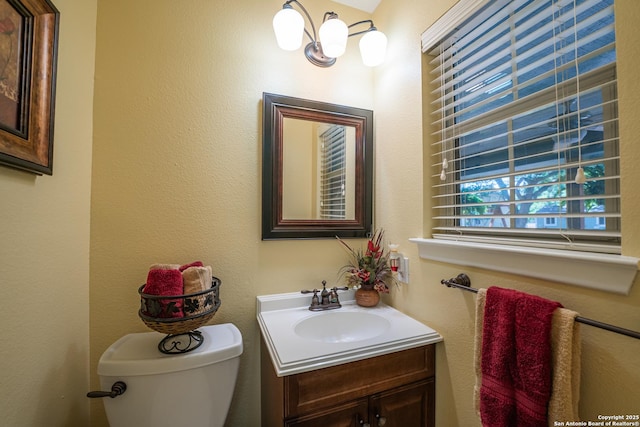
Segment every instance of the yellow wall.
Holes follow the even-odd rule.
[[[316,217],[316,195],[317,153],[318,149],[316,141],[317,124],[307,120],[284,118],[283,123],[282,138],[283,142],[282,183],[282,218],[289,219],[307,219]]]
[[[640,330],[640,286],[637,279],[630,296],[621,296],[485,270],[422,260],[417,255],[417,248],[406,242],[407,237],[430,237],[430,145],[433,141],[428,128],[421,129],[421,114],[428,115],[429,104],[419,109],[421,101],[419,35],[456,1],[424,2],[406,0],[399,7],[397,2],[384,1],[374,14],[376,25],[388,32],[390,43],[403,43],[403,48],[392,49],[392,56],[375,75],[376,144],[376,223],[388,228],[388,236],[402,244],[401,250],[411,257],[411,284],[393,293],[391,299],[393,305],[432,326],[444,336],[444,343],[439,346],[437,354],[437,426],[479,426],[472,404],[473,383],[473,345],[475,298],[473,294],[440,286],[439,281],[465,271],[471,278],[475,287],[501,286],[518,289],[556,300],[588,317],[636,330]],[[637,40],[637,23],[640,18],[640,3],[634,0],[616,0],[619,105],[622,167],[623,215],[623,255],[640,257],[640,218],[636,213],[640,208],[637,185],[640,180],[640,149],[636,140],[640,130],[637,112],[640,107],[640,85],[637,78],[640,56]],[[638,391],[640,387],[640,341],[583,325],[583,359],[580,413],[582,419],[596,421],[599,414],[636,414],[638,410]],[[423,75],[425,83],[431,81],[433,76]],[[423,151],[426,155],[423,169]]]
[[[455,1],[383,0],[373,19],[389,38],[388,62],[374,71],[361,66],[356,41],[350,41],[347,55],[329,70],[314,67],[299,53],[279,51],[271,31],[271,18],[283,0],[212,1],[126,0],[54,0],[62,13],[60,41],[53,177],[39,177],[0,167],[0,282],[3,286],[3,344],[0,348],[0,411],[7,426],[85,426],[91,409],[91,426],[107,425],[100,401],[89,404],[84,394],[99,383],[95,374],[98,358],[111,343],[126,333],[148,331],[137,315],[137,288],[145,279],[148,265],[156,261],[186,262],[202,258],[223,281],[223,304],[212,323],[233,322],[242,330],[246,345],[228,426],[258,426],[259,401],[258,334],[255,316],[255,295],[294,291],[326,281],[333,283],[345,256],[333,240],[265,242],[260,241],[261,97],[264,91],[375,110],[376,141],[375,221],[411,260],[411,283],[393,291],[387,301],[438,330],[445,338],[437,353],[437,425],[478,425],[471,404],[474,295],[439,286],[440,279],[458,275],[460,267],[420,260],[407,238],[428,235],[429,220],[422,217],[430,196],[428,176],[423,177],[423,151],[429,153],[429,132],[422,129],[422,60],[419,35]],[[584,326],[581,417],[593,420],[598,414],[637,413],[639,341]],[[635,38],[640,6],[635,0],[617,0],[617,9],[623,192],[634,195],[640,178],[640,150],[634,140],[639,133],[640,85],[636,77],[640,56]],[[640,286],[636,283],[630,296],[625,297],[477,269],[466,269],[477,287],[496,285],[512,287],[556,299],[585,316],[640,330]],[[640,198],[627,196],[623,201],[623,250],[625,255],[640,256]],[[367,17],[364,13],[324,0],[303,1],[316,21],[331,8],[349,23]]]
[[[259,333],[255,316],[255,295],[295,291],[316,286],[324,279],[333,284],[344,261],[344,253],[336,241],[261,241],[261,93],[267,92],[373,109],[373,71],[361,65],[357,42],[349,43],[348,54],[327,70],[309,64],[301,50],[292,54],[278,49],[272,29],[272,17],[282,6],[282,0],[217,1],[199,0],[180,2],[173,0],[111,0],[99,2],[97,32],[91,234],[91,359],[92,385],[97,385],[96,366],[101,353],[122,334],[148,330],[137,316],[138,303],[137,287],[146,280],[148,266],[154,262],[188,262],[199,258],[213,266],[214,274],[222,280],[222,305],[212,323],[233,322],[242,332],[245,344],[237,388],[228,426],[259,426]],[[317,22],[330,6],[348,23],[367,18],[367,14],[325,0],[302,2]],[[102,405],[98,402],[92,404],[92,419],[96,426],[105,425]]]
[[[0,325],[0,424],[7,426],[88,426],[89,414],[86,394],[89,379],[89,237],[92,133],[92,114],[97,0],[54,0],[61,14],[58,61],[54,141],[53,176],[38,176],[0,166],[0,276],[1,295]]]

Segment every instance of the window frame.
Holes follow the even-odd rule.
[[[547,281],[563,283],[623,295],[628,295],[634,282],[638,267],[639,258],[614,254],[573,251],[544,247],[504,245],[504,242],[447,240],[437,239],[430,236],[409,239],[418,246],[419,255],[422,259],[514,274]],[[491,0],[460,0],[422,34],[423,53],[429,50],[431,42],[445,37],[451,29],[463,23]],[[425,227],[430,230],[432,223],[430,216],[430,189],[428,177],[425,187]],[[430,144],[425,144],[425,169],[431,164]],[[424,59],[423,84],[428,84],[429,79],[428,60]],[[423,105],[429,105],[429,91],[423,91],[425,97]],[[436,181],[439,177],[431,177],[432,181]],[[427,134],[427,140],[431,139]]]
[[[504,240],[505,244],[518,245],[521,239],[526,239],[528,246],[532,240],[540,239],[542,246],[553,246],[556,241],[556,246],[563,249],[576,250],[587,250],[592,243],[591,250],[595,252],[620,253],[621,247],[619,189],[618,139],[617,122],[617,115],[606,117],[607,121],[603,120],[601,126],[603,135],[596,143],[602,145],[602,154],[597,163],[606,165],[606,175],[599,180],[607,191],[603,193],[591,194],[582,192],[582,186],[573,183],[573,177],[578,169],[583,163],[579,162],[576,147],[571,146],[565,150],[568,156],[565,163],[564,155],[551,164],[542,167],[541,171],[545,170],[549,172],[536,172],[537,168],[531,159],[524,158],[517,154],[518,149],[528,150],[532,145],[525,141],[515,141],[514,136],[523,129],[514,125],[520,117],[526,117],[539,110],[552,108],[556,113],[559,107],[556,105],[566,103],[568,99],[588,96],[595,94],[601,98],[596,107],[605,114],[610,111],[607,102],[612,99],[617,103],[616,78],[616,68],[615,61],[605,66],[600,66],[594,70],[581,73],[579,77],[566,77],[565,72],[575,70],[575,64],[571,62],[560,62],[560,68],[556,68],[558,59],[554,57],[555,64],[551,76],[562,73],[563,80],[551,86],[543,86],[532,93],[520,98],[519,91],[523,88],[517,80],[497,97],[509,96],[510,100],[506,104],[493,108],[487,109],[483,106],[488,100],[481,98],[466,89],[470,84],[470,77],[464,77],[459,81],[455,82],[455,64],[459,61],[465,62],[466,56],[456,60],[456,41],[449,44],[447,40],[464,40],[463,45],[470,42],[469,46],[478,46],[475,37],[485,39],[482,43],[493,40],[482,33],[476,34],[481,28],[468,30],[469,26],[464,23],[460,26],[456,26],[455,30],[462,27],[463,33],[457,39],[455,34],[448,34],[428,45],[423,46],[423,51],[427,52],[435,47],[442,46],[443,51],[438,51],[440,62],[436,75],[442,72],[446,79],[440,81],[441,88],[440,99],[442,103],[435,112],[443,116],[435,122],[441,126],[441,142],[434,144],[441,147],[442,158],[448,160],[449,165],[453,165],[453,171],[449,170],[445,171],[446,166],[442,167],[443,180],[447,176],[446,182],[440,183],[434,183],[434,199],[440,201],[435,205],[434,218],[439,221],[433,228],[434,237],[443,238],[465,239],[467,235],[475,239],[485,236],[493,239],[497,234]],[[539,212],[528,210],[527,205],[532,204],[549,204],[550,199],[542,198],[531,199],[530,203],[517,197],[523,188],[516,185],[515,178],[528,176],[533,173],[544,173],[550,176],[556,176],[555,184],[543,184],[539,182],[529,182],[529,186],[548,187],[558,187],[562,191],[561,195],[555,196],[550,205],[564,205],[568,209],[560,211],[559,215],[563,217],[562,222],[565,226],[558,229],[528,227],[516,218],[524,218],[525,214],[529,222],[538,223],[537,219],[545,215],[543,211]],[[520,63],[522,55],[535,57],[527,50],[515,56],[514,44],[519,41],[514,37],[509,35],[513,28],[513,16],[504,14],[506,1],[498,1],[491,2],[487,7],[480,10],[474,18],[485,17],[486,13],[492,13],[498,9],[503,20],[501,26],[495,27],[496,34],[500,35],[499,39],[504,41],[500,42],[501,50],[497,50],[494,54],[507,58],[508,68],[513,69]],[[465,147],[482,146],[482,140],[466,145],[462,142],[462,135],[480,134],[483,130],[495,126],[505,126],[501,144],[497,136],[486,142],[495,141],[497,149],[479,150],[464,153]],[[595,216],[586,209],[583,203],[577,203],[582,199],[601,199],[606,208],[605,213],[609,216],[606,230],[588,228],[587,216]],[[500,157],[494,156],[497,163],[493,166],[483,167],[480,171],[479,177],[475,180],[469,174],[466,163],[459,163],[486,157],[491,151],[496,151]],[[471,118],[467,118],[458,123],[458,118],[468,114],[466,108],[460,109],[467,101],[458,95],[473,94],[472,98],[483,99],[478,105],[471,104],[471,111],[480,111],[473,114]],[[471,51],[471,62],[467,61],[465,66],[471,69],[472,78],[476,78],[477,61],[487,61],[483,58],[487,54],[479,54],[480,50],[475,47]],[[494,190],[479,188],[468,193],[464,190],[471,184],[496,180],[504,183],[504,189],[502,185]],[[602,19],[599,15],[610,16],[604,13],[608,10],[603,8],[587,18],[579,24],[581,29],[592,23],[591,16],[595,16]],[[527,12],[522,13],[515,7],[509,11],[517,11],[522,17],[529,13],[532,5],[538,19],[540,8],[534,4],[525,4]],[[534,87],[531,82],[550,78],[548,70],[524,84],[526,88]],[[591,53],[587,55],[580,55],[581,69],[584,62],[593,56]],[[464,211],[464,207],[478,205],[478,211]],[[608,41],[607,48],[597,48],[603,52],[611,51],[612,42]],[[495,200],[495,204],[491,202],[492,193],[502,193],[499,198]],[[590,9],[590,4],[582,3],[576,7],[583,9]],[[467,194],[474,197],[474,202],[469,202],[463,198]],[[493,71],[482,75],[477,81],[482,82],[486,75],[492,76]],[[548,147],[544,153],[546,157],[555,152]],[[484,21],[480,27],[495,28]],[[520,37],[529,38],[528,32],[520,32]],[[507,164],[509,168],[500,173],[500,169]],[[433,163],[435,168],[439,166],[436,158]],[[608,124],[609,118],[614,123],[613,127]],[[576,157],[572,159],[570,155],[574,150]],[[569,29],[570,33],[574,31],[572,23]],[[524,26],[530,31],[536,27]],[[468,35],[472,35],[471,42],[467,41]],[[519,211],[524,204],[526,211]],[[497,96],[489,94],[489,100]],[[605,22],[609,27],[602,28],[610,28],[611,22]],[[551,133],[545,138],[551,139]],[[575,12],[571,9],[569,16]],[[557,26],[554,19],[553,28]],[[509,157],[500,160],[504,155]],[[555,44],[552,52],[556,52]],[[489,199],[481,194],[489,195]],[[568,51],[573,52],[574,46]],[[466,169],[466,176],[462,175]],[[580,242],[579,246],[573,242]],[[492,41],[491,46],[496,46]],[[504,67],[503,63],[498,68]],[[568,19],[563,15],[562,19]],[[433,175],[437,175],[438,169]]]

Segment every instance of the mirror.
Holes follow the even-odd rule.
[[[263,182],[262,239],[329,238],[366,238],[372,227],[373,165],[373,111],[272,94],[263,93]]]

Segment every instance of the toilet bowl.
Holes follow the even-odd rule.
[[[194,350],[183,354],[163,354],[158,349],[158,344],[166,335],[156,332],[129,334],[119,339],[104,352],[97,364],[102,390],[110,390],[115,382],[126,383],[126,392],[114,398],[102,398],[110,427],[161,427],[165,426],[222,427],[226,418],[235,386],[239,365],[239,358],[243,351],[242,336],[234,324],[221,324],[198,328],[204,338],[202,345]]]

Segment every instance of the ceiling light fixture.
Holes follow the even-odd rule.
[[[379,65],[383,62],[386,53],[387,37],[375,27],[372,20],[363,20],[347,26],[334,12],[326,12],[318,33],[308,11],[296,0],[287,0],[280,11],[273,17],[273,25],[278,45],[284,50],[293,51],[301,47],[304,32],[311,41],[304,48],[305,55],[310,62],[319,67],[329,67],[336,63],[336,58],[344,54],[348,37],[363,35],[359,44],[362,59],[364,64],[371,67]],[[311,27],[311,33],[305,26],[304,17],[292,7],[292,3],[297,5],[308,19]],[[351,28],[363,24],[369,24],[369,28],[358,32],[348,33]]]

